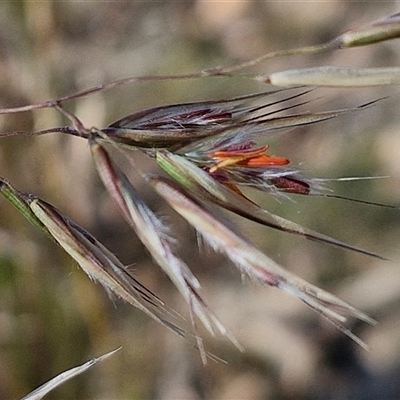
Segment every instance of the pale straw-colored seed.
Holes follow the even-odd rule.
[[[374,68],[359,68],[339,67],[326,66],[322,67],[286,70],[274,73],[268,76],[258,76],[257,80],[277,86],[297,86],[301,85],[312,86],[339,87],[362,87],[388,85],[395,85],[400,84],[400,68],[396,67]]]

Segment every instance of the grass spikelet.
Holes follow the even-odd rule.
[[[367,87],[372,86],[395,85],[400,84],[400,68],[394,67],[370,68],[359,68],[339,67],[326,66],[321,67],[287,70],[274,73],[266,77],[261,76],[256,79],[272,85],[286,87],[304,85],[309,86],[332,87]]]
[[[164,150],[157,152],[157,160],[160,166],[166,171],[175,179],[192,192],[206,200],[210,201],[226,209],[251,220],[275,229],[303,237],[307,239],[336,246],[345,249],[350,250],[380,259],[387,260],[386,258],[374,253],[353,246],[309,229],[263,209],[242,195],[224,185],[193,163],[183,157]]]
[[[164,303],[130,274],[122,263],[108,250],[91,235],[57,210],[49,204],[37,198],[30,198],[29,205],[34,214],[43,224],[48,230],[53,237],[61,246],[80,266],[91,279],[102,284],[107,291],[116,295],[144,312],[158,322],[164,325],[179,335],[183,335],[183,331],[175,325],[167,321],[161,314],[165,314]]]
[[[105,149],[99,144],[92,140],[91,145],[92,154],[99,174],[108,192],[117,204],[125,218],[148,250],[156,262],[170,278],[182,295],[189,306],[192,316],[197,316],[210,333],[214,335],[213,324],[217,327],[221,333],[229,337],[238,348],[242,349],[234,337],[222,324],[199,293],[200,283],[192,273],[186,263],[181,260],[174,250],[170,239],[166,233],[167,229],[159,219],[142,200],[123,172],[113,163]],[[201,350],[203,361],[206,362],[205,352],[202,347],[197,331],[198,345]],[[195,322],[192,317],[192,324],[196,328]]]
[[[279,288],[301,300],[329,321],[333,321],[336,327],[363,347],[367,348],[366,344],[350,332],[343,324],[346,320],[346,315],[354,317],[369,323],[374,323],[374,320],[361,311],[333,295],[305,281],[284,269],[263,253],[247,240],[232,230],[226,223],[205,207],[187,192],[168,179],[155,177],[150,180],[157,192],[208,241],[212,247],[224,253],[242,272],[266,285]]]

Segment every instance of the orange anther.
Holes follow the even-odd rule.
[[[212,154],[212,158],[217,161],[216,165],[210,168],[211,173],[221,168],[236,165],[242,165],[252,167],[259,167],[275,165],[285,165],[289,163],[288,158],[271,156],[264,153],[268,150],[269,146],[266,145],[259,148],[253,149],[225,151],[217,151]]]

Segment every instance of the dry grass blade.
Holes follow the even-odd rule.
[[[351,316],[372,324],[376,322],[359,310],[333,295],[305,281],[284,269],[263,253],[247,240],[236,233],[221,220],[187,192],[168,179],[155,177],[150,180],[157,192],[182,216],[216,249],[226,254],[239,269],[250,277],[267,285],[279,288],[301,300],[325,318],[333,323],[339,329],[362,347],[367,348],[366,344],[360,339],[349,331],[343,324],[347,320],[346,316]]]
[[[45,395],[52,391],[62,384],[86,371],[90,368],[109,357],[121,349],[121,347],[117,349],[103,355],[97,358],[94,358],[87,362],[77,367],[73,368],[58,375],[52,379],[22,398],[21,400],[38,400],[42,399]]]

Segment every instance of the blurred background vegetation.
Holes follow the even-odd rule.
[[[3,198],[0,203],[0,399],[18,398],[63,371],[121,346],[116,355],[48,395],[49,399],[387,399],[400,398],[400,266],[316,244],[236,219],[242,230],[280,264],[358,306],[380,322],[378,326],[353,326],[354,330],[372,347],[370,353],[361,349],[301,304],[279,291],[241,282],[240,276],[229,262],[205,247],[199,249],[195,233],[148,189],[127,164],[125,169],[155,211],[167,215],[181,244],[181,253],[202,282],[204,296],[246,349],[243,355],[224,338],[205,338],[206,347],[228,362],[202,366],[198,352],[135,309],[117,300],[111,301],[103,289],[89,280],[65,253],[37,231]],[[30,104],[128,76],[193,72],[219,65],[228,65],[272,51],[326,42],[346,30],[396,12],[397,2],[276,2],[252,1],[123,2],[17,1],[0,3],[0,107]],[[353,107],[384,96],[390,96],[369,110],[298,129],[270,138],[274,154],[286,156],[312,176],[327,177],[385,175],[389,179],[331,184],[339,195],[400,205],[400,188],[398,88],[370,89],[319,89],[306,96],[311,101],[302,110],[322,111],[327,109]],[[0,139],[0,174],[21,190],[35,194],[48,201],[86,228],[135,271],[139,279],[169,304],[187,315],[182,299],[127,226],[96,177],[87,144],[81,139],[55,134],[39,137],[12,137]],[[324,198],[306,197],[279,200],[255,194],[255,199],[270,210],[306,226],[399,261],[400,211]],[[68,109],[76,113],[87,126],[102,127],[134,111],[163,104],[225,98],[267,89],[244,79],[213,78],[191,81],[131,85],[68,103]],[[337,65],[370,67],[399,65],[400,43],[394,41],[372,46],[312,56],[299,56],[273,60],[254,69],[263,73],[304,66]],[[53,109],[0,117],[0,131],[19,130],[32,131],[67,124]],[[149,163],[147,171],[157,170]]]

